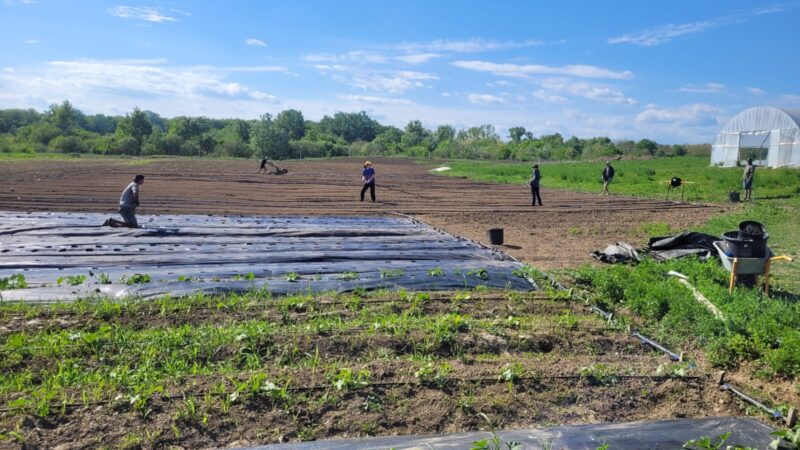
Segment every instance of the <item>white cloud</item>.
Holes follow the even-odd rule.
[[[163,14],[154,8],[148,7],[139,7],[119,5],[107,9],[108,13],[116,17],[127,19],[140,20],[157,23],[175,21],[175,17],[168,16]]]
[[[756,95],[765,95],[767,92],[764,90],[760,88],[754,87],[747,87],[746,90],[750,93]]]
[[[638,114],[635,120],[637,125],[644,128],[653,127],[678,127],[682,128],[693,127],[710,127],[717,128],[720,122],[721,112],[718,108],[708,104],[696,103],[672,108],[666,107],[660,107],[656,105],[647,105],[646,109]]]
[[[724,92],[727,88],[724,84],[716,83],[705,83],[707,84],[700,85],[688,84],[678,89],[679,92],[694,93],[719,93]]]
[[[442,57],[443,55],[436,53],[416,53],[412,54],[399,56],[394,57],[394,59],[404,62],[408,64],[422,64],[434,59]]]
[[[306,55],[302,58],[307,61],[314,62],[341,63],[354,63],[358,64],[375,63],[385,63],[390,60],[388,57],[382,54],[374,52],[360,51],[351,51],[343,54],[333,54],[327,53]]]
[[[245,44],[251,46],[255,46],[266,47],[266,43],[264,41],[254,38],[249,38],[245,40]]]
[[[633,105],[637,103],[633,98],[626,97],[623,92],[619,91],[607,86],[585,82],[576,82],[566,79],[558,78],[547,79],[542,81],[541,85],[545,93],[557,93],[566,94],[591,100],[604,103]]]
[[[709,20],[692,22],[680,24],[668,24],[659,26],[644,30],[640,32],[613,37],[608,39],[608,43],[613,44],[630,44],[647,47],[662,44],[670,41],[678,37],[704,31],[710,29],[744,22],[753,17],[760,15],[780,12],[787,8],[785,5],[776,5],[768,7],[760,8],[748,11],[741,11]]]
[[[232,106],[245,104],[262,105],[280,103],[275,96],[227,79],[228,70],[223,67],[194,66],[190,67],[170,66],[161,60],[73,60],[69,61],[52,61],[43,66],[31,68],[17,68],[15,72],[0,73],[0,83],[5,87],[0,93],[0,104],[11,106],[44,106],[67,99],[91,111],[113,112],[120,113],[137,105],[148,108],[163,114],[202,114],[218,116],[223,111],[229,111],[235,117],[241,116],[231,111]],[[122,110],[108,111],[109,107]]]
[[[504,104],[506,103],[505,99],[497,96],[486,94],[469,94],[467,97],[469,102],[475,104]]]
[[[390,93],[402,93],[408,90],[427,86],[424,81],[438,80],[438,76],[429,73],[409,71],[400,71],[396,72],[379,72],[375,73],[365,72],[355,73],[350,84],[361,89],[375,91],[382,91]]]
[[[533,47],[543,45],[543,42],[534,40],[518,41],[510,41],[500,42],[475,38],[466,40],[456,40],[440,39],[427,42],[406,42],[390,46],[388,48],[410,52],[442,52],[465,53],[490,51],[517,48]]]
[[[800,104],[800,95],[790,94],[785,94],[780,96],[780,100],[783,102],[794,104]]]
[[[235,66],[231,67],[219,68],[214,68],[214,70],[220,70],[228,72],[260,73],[267,72],[281,72],[288,73],[288,69],[283,66]]]
[[[552,75],[565,75],[578,77],[593,78],[628,79],[633,76],[632,72],[626,71],[621,72],[594,66],[586,65],[547,66],[543,65],[523,65],[504,63],[496,63],[484,61],[465,61],[461,60],[450,63],[454,66],[470,70],[482,72],[488,72],[500,76],[505,76],[525,78],[531,75],[547,74]]]
[[[536,90],[532,95],[536,98],[542,101],[549,103],[560,104],[568,102],[568,99],[564,97],[548,92],[544,90]]]
[[[31,45],[39,43],[39,40],[35,39],[28,39],[23,42],[26,44],[27,44]]]
[[[401,98],[394,98],[373,96],[355,95],[338,95],[339,98],[359,103],[364,103],[378,105],[405,105],[413,103],[409,99]]]

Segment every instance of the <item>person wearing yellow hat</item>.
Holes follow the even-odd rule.
[[[372,202],[375,202],[376,198],[375,191],[375,170],[372,166],[372,164],[370,161],[366,161],[363,166],[362,177],[362,189],[360,193],[360,197],[361,201],[364,201],[365,192],[369,189]]]

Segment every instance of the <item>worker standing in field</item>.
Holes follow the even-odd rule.
[[[610,161],[607,161],[604,169],[602,173],[603,185],[603,189],[602,194],[606,195],[610,195],[608,187],[612,180],[615,174],[614,168],[611,166]]]
[[[139,174],[134,177],[133,181],[125,188],[121,195],[119,203],[119,212],[125,222],[125,226],[132,228],[138,228],[138,223],[135,214],[135,209],[140,205],[140,187],[144,182],[144,175]]]
[[[535,206],[538,198],[539,205],[542,206],[542,202],[539,190],[539,185],[541,177],[538,163],[533,166],[532,176],[530,180],[530,184],[532,196],[532,206]]]
[[[266,166],[268,162],[268,161],[266,157],[263,157],[260,164],[260,167],[257,173],[261,173],[262,169],[266,174],[268,172],[268,168],[267,170]]]
[[[743,176],[743,189],[745,190],[745,194],[744,201],[752,200],[752,189],[755,167],[753,164],[753,159],[748,157],[747,164],[744,169]]]
[[[375,202],[376,198],[375,191],[375,171],[370,161],[366,161],[363,166],[364,168],[362,172],[362,189],[360,193],[360,197],[361,201],[364,201],[365,192],[369,189],[372,202]]]

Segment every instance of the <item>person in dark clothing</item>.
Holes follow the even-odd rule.
[[[370,161],[366,161],[363,166],[364,168],[362,172],[362,189],[360,193],[360,197],[361,201],[364,201],[365,193],[369,188],[372,202],[375,202],[376,198],[375,191],[375,171]]]
[[[262,158],[260,165],[260,167],[257,173],[261,173],[262,169],[266,174],[268,172],[268,168],[267,170],[266,166],[268,162],[267,158]]]
[[[603,184],[603,189],[602,194],[611,195],[608,189],[608,187],[613,178],[615,174],[614,168],[611,166],[610,161],[606,161],[606,166],[602,172]]]
[[[530,180],[530,184],[532,196],[532,206],[535,206],[538,198],[539,205],[542,206],[542,202],[539,190],[539,185],[541,177],[538,164],[533,166],[532,176]]]

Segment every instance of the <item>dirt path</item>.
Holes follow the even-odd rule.
[[[429,167],[407,159],[376,159],[378,203],[358,202],[361,160],[346,159],[287,162],[289,173],[281,176],[256,174],[257,162],[216,160],[153,160],[149,162],[118,160],[71,160],[10,161],[0,165],[0,210],[115,212],[120,192],[136,172],[148,176],[142,190],[141,214],[162,214],[329,215],[382,215],[395,212],[410,215],[437,227],[487,244],[486,229],[494,227],[504,227],[507,253],[545,269],[568,267],[592,261],[587,253],[618,240],[641,243],[646,236],[642,226],[663,221],[676,229],[690,228],[704,222],[716,209],[701,206],[619,196],[603,197],[598,195],[543,189],[542,194],[545,206],[531,207],[528,186],[498,185],[430,174]]]

